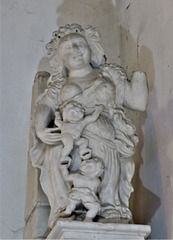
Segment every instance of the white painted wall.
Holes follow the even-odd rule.
[[[138,133],[140,136],[140,142],[138,146],[137,157],[137,172],[135,176],[136,199],[133,207],[135,220],[139,222],[151,224],[152,230],[151,239],[173,239],[173,1],[171,0],[117,0],[118,16],[121,29],[121,63],[126,69],[129,75],[135,70],[138,69],[146,72],[148,76],[149,94],[149,98],[147,110],[145,114],[141,114],[137,116],[138,122]]]
[[[39,70],[49,70],[45,65],[45,61],[40,61],[44,55],[46,43],[50,41],[52,32],[62,25],[75,22],[85,26],[90,24],[98,28],[102,34],[102,44],[111,62],[115,60],[119,56],[118,26],[113,1],[97,0],[25,0],[1,0],[2,15],[1,34],[2,41],[1,46],[1,55],[2,59],[1,66],[1,114],[0,118],[1,126],[1,213],[0,239],[22,239],[24,224],[25,195],[27,166],[27,156],[29,137],[29,126],[30,110],[32,86],[35,74]],[[110,50],[110,46],[114,46],[114,50]]]
[[[172,77],[173,71],[172,51],[173,33],[172,27],[173,19],[173,4],[172,0],[94,0],[1,0],[2,15],[1,40],[1,81],[1,150],[1,213],[2,219],[0,229],[2,239],[18,239],[22,238],[24,223],[25,193],[28,143],[31,94],[31,90],[35,73],[39,70],[47,70],[44,61],[40,61],[45,53],[44,47],[51,37],[51,33],[59,26],[74,22],[84,25],[90,24],[98,28],[102,35],[102,45],[108,58],[108,62],[120,62],[125,67],[129,75],[134,70],[139,69],[147,72],[148,76],[150,93],[149,102],[146,114],[135,115],[140,122],[137,126],[141,141],[138,147],[137,156],[137,169],[135,178],[136,199],[132,205],[135,219],[142,223],[151,223],[153,231],[151,238],[173,238],[172,227],[172,185],[171,181],[173,148],[172,130],[173,116],[172,118],[173,100],[171,89],[173,85]],[[119,42],[121,32],[121,48]],[[119,55],[119,48],[121,52],[121,59]]]
[[[1,229],[2,234],[1,238],[15,239],[22,238],[24,223],[25,196],[27,164],[27,156],[29,136],[29,125],[30,113],[31,95],[33,80],[40,60],[43,56],[45,43],[49,40],[51,32],[57,27],[56,23],[57,15],[56,9],[57,1],[53,0],[49,1],[45,0],[40,1],[30,0],[1,0],[2,16],[2,21],[1,38],[2,36],[1,51],[2,62],[1,69],[1,78],[2,82],[1,87],[1,104],[2,108],[1,113],[1,144],[2,148],[1,159],[1,212],[2,216]],[[62,0],[57,2],[61,4]]]

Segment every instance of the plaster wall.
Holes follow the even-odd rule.
[[[1,83],[1,112],[0,116],[1,128],[1,199],[0,207],[1,213],[0,239],[23,239],[25,201],[26,191],[27,159],[27,154],[29,142],[29,125],[31,102],[32,87],[35,75],[37,71],[51,71],[44,56],[46,43],[50,41],[52,32],[62,25],[75,22],[84,26],[89,25],[95,26],[102,33],[102,45],[110,62],[118,61],[119,51],[119,30],[115,8],[115,1],[93,0],[63,0],[1,0],[2,15],[1,18]],[[111,50],[110,46],[115,46]]]
[[[140,141],[138,145],[136,156],[136,173],[134,179],[135,193],[132,197],[133,201],[132,206],[135,222],[149,224],[151,224],[152,232],[150,238],[155,239],[173,239],[173,126],[173,95],[172,91],[173,87],[173,29],[173,0],[147,0],[143,1],[135,0],[117,0],[117,11],[121,32],[121,65],[127,70],[129,77],[131,72],[137,69],[146,72],[148,77],[149,93],[149,99],[146,113],[139,114],[135,114],[134,119],[137,123],[137,129]]]

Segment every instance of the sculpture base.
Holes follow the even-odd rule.
[[[122,240],[120,239],[127,240],[131,239],[136,240],[143,240],[150,234],[151,230],[150,226],[146,225],[124,224],[103,223],[91,222],[68,221],[67,221],[66,220],[62,221],[58,221],[47,237],[47,239],[68,240],[97,240],[116,240],[114,239]]]

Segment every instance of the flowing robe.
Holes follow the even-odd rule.
[[[104,163],[105,169],[101,184],[101,189],[99,194],[99,198],[102,206],[101,215],[107,218],[124,218],[131,219],[131,213],[128,207],[130,194],[133,190],[131,182],[134,172],[134,163],[132,158],[137,140],[134,127],[126,117],[121,109],[123,108],[123,102],[127,101],[127,107],[131,107],[129,99],[131,99],[130,90],[126,91],[126,84],[127,80],[125,79],[116,84],[108,78],[104,78],[99,71],[99,76],[78,95],[70,98],[83,104],[87,115],[93,110],[95,105],[101,104],[105,105],[105,109],[96,122],[88,125],[82,133],[82,137],[87,138],[93,155],[102,159]],[[41,174],[40,179],[41,185],[49,200],[51,211],[48,226],[52,228],[61,211],[66,208],[70,186],[64,180],[58,166],[62,148],[61,136],[59,133],[59,144],[55,146],[43,143],[37,136],[35,126],[35,121],[33,121],[33,127],[34,145],[31,151],[31,157],[33,165],[41,169]],[[51,84],[42,96],[40,96],[36,104],[36,114],[41,116],[44,113],[38,109],[49,108],[47,116],[49,125],[45,127],[52,127],[50,123],[54,120],[55,111],[63,102],[60,98],[62,87],[66,86],[66,81],[60,83],[58,80]],[[80,159],[77,147],[72,153],[72,163],[71,170],[79,169]],[[143,80],[143,85],[147,83]],[[118,107],[119,111],[115,111]],[[129,133],[129,129],[133,130]]]

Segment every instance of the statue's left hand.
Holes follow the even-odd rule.
[[[45,128],[41,130],[39,130],[37,131],[37,135],[40,139],[43,142],[49,145],[57,145],[59,144],[61,140],[61,136],[59,132],[58,134],[59,128]]]

